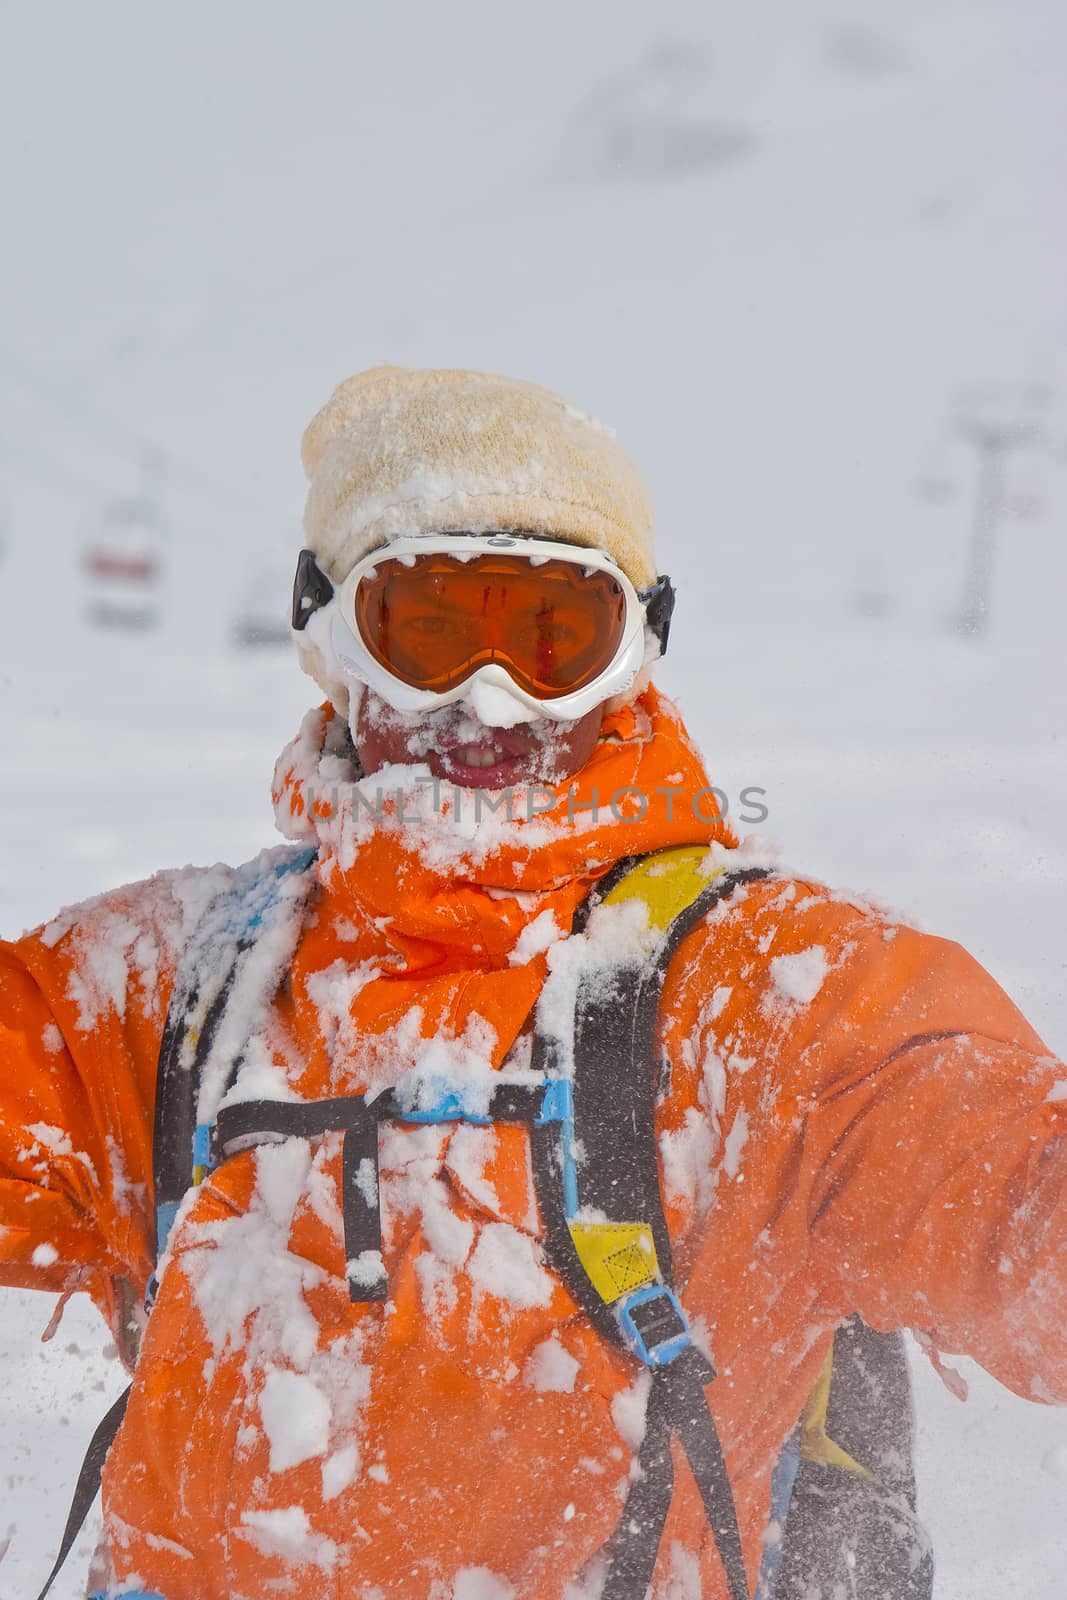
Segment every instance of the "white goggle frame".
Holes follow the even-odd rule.
[[[329,651],[342,676],[358,685],[367,685],[397,712],[423,713],[467,699],[479,709],[479,686],[503,692],[517,703],[515,721],[545,718],[562,721],[578,719],[608,699],[627,690],[647,660],[661,654],[659,640],[646,629],[646,603],[614,560],[601,550],[516,534],[491,533],[483,535],[426,533],[400,536],[359,561],[316,617],[310,619],[320,640],[328,629]],[[367,648],[355,623],[355,591],[363,577],[374,573],[378,562],[396,560],[412,564],[419,555],[443,553],[461,560],[504,551],[525,557],[535,564],[549,560],[566,560],[588,571],[607,570],[623,589],[626,610],[622,638],[613,659],[596,679],[575,692],[543,700],[523,689],[501,664],[486,664],[447,691],[438,692],[409,685],[384,668]]]

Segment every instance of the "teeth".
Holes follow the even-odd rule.
[[[503,758],[503,753],[495,748],[476,745],[467,745],[456,751],[456,759],[462,765],[485,768],[495,765]]]

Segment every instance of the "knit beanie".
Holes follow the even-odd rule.
[[[339,584],[363,556],[400,535],[422,532],[519,531],[553,537],[608,552],[638,589],[656,581],[652,511],[644,483],[609,429],[569,406],[560,396],[528,382],[469,371],[379,367],[343,381],[306,430],[301,456],[310,485],[305,512],[306,543],[331,579]],[[311,629],[295,635],[302,663],[342,711],[347,697]]]

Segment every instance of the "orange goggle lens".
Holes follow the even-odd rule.
[[[437,693],[447,692],[487,664],[502,665],[524,691],[549,700],[585,688],[609,667],[624,638],[627,603],[623,587],[609,571],[583,568],[569,561],[550,559],[535,564],[524,556],[485,554],[463,559],[436,552],[404,561],[383,559],[358,584],[354,597],[355,621],[364,644],[379,664],[406,684]]]

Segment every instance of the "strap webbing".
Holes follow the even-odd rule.
[[[316,1138],[331,1130],[344,1132],[342,1164],[342,1205],[346,1263],[350,1297],[355,1303],[387,1299],[388,1287],[384,1272],[372,1270],[381,1262],[382,1236],[379,1195],[378,1124],[387,1121],[446,1120],[446,1116],[419,1112],[402,1102],[391,1089],[369,1100],[360,1094],[311,1102],[249,1101],[224,1107],[218,1112],[213,1135],[213,1151],[216,1161],[274,1137]],[[546,1086],[542,1083],[504,1083],[494,1086],[486,1108],[473,1121],[533,1123],[542,1113]],[[461,1107],[455,1106],[455,1120],[463,1120]]]
[[[36,1600],[45,1600],[62,1568],[83,1525],[100,1487],[103,1468],[109,1451],[121,1426],[132,1389],[128,1386],[114,1403],[96,1429],[83,1460],[76,1484],[58,1556],[46,1582]]]
[[[749,869],[716,879],[674,918],[649,958],[621,963],[607,980],[601,971],[579,984],[574,1023],[574,1123],[585,1153],[581,1169],[581,1202],[613,1218],[644,1221],[652,1228],[663,1283],[672,1284],[671,1246],[660,1193],[654,1119],[656,1092],[655,1049],[662,986],[671,959],[688,932],[740,885],[766,877],[763,869]],[[653,1573],[673,1489],[672,1434],[678,1436],[697,1482],[733,1600],[749,1600],[735,1507],[720,1441],[703,1387],[715,1375],[704,1357],[692,1346],[666,1366],[654,1368],[639,1469],[618,1528],[604,1550],[609,1565],[603,1600],[643,1600]],[[615,1344],[625,1343],[616,1315],[595,1290],[580,1261],[563,1207],[559,1130],[548,1125],[531,1130],[534,1176],[549,1261],[600,1333]],[[541,1071],[549,1064],[551,1046],[540,1034],[535,1039],[533,1066]]]

